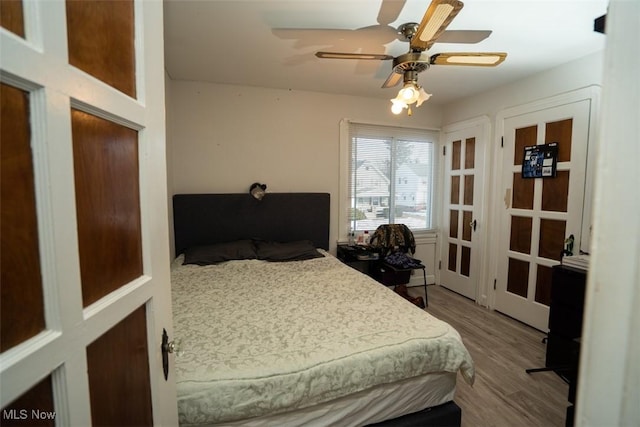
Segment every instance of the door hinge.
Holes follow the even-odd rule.
[[[442,265],[442,261],[440,259],[438,265],[438,270],[441,270]]]
[[[446,154],[446,146],[443,146],[443,156],[447,155]]]
[[[496,290],[497,284],[497,279],[494,279],[494,284],[493,289]]]
[[[504,147],[504,138],[502,135],[501,140],[501,147]]]

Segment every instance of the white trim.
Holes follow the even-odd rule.
[[[348,241],[348,211],[344,208],[349,206],[349,131],[350,119],[342,119],[339,124],[339,185],[338,216],[338,241]]]
[[[592,255],[587,282],[575,419],[576,426],[640,426],[640,333],[640,262],[640,175],[638,171],[640,122],[638,115],[640,108],[640,60],[638,55],[628,53],[637,50],[637,42],[640,38],[640,1],[610,0],[607,16],[607,44],[605,50],[602,105],[602,119],[599,135],[593,217]]]
[[[506,108],[498,112],[496,119],[496,129],[503,129],[498,127],[499,121],[503,121],[508,118],[556,107],[562,105],[569,104],[583,100],[593,100],[599,92],[601,87],[600,85],[590,85],[585,87],[527,103]],[[502,134],[495,134],[499,138]]]
[[[130,120],[122,116],[113,113],[96,106],[77,99],[71,98],[70,100],[71,108],[96,116],[110,122],[124,126],[133,130],[139,131],[143,129],[143,125]],[[134,115],[143,116],[141,107],[140,111],[135,113],[129,114],[129,116]]]
[[[363,120],[348,118],[344,118],[339,122],[341,123],[345,122],[350,123],[355,123],[365,125],[388,127],[399,128],[411,130],[424,131],[440,132],[442,128],[436,127],[406,126],[408,125],[400,124],[393,122],[372,121],[365,119],[361,119]]]
[[[59,302],[60,297],[57,282],[57,265],[55,261],[55,243],[54,222],[50,212],[52,212],[52,202],[49,189],[52,178],[48,162],[50,156],[47,138],[47,100],[44,88],[29,92],[31,140],[31,146],[34,176],[40,263],[42,285],[43,289],[43,302],[45,310],[45,328],[49,330],[62,330],[60,315]]]
[[[490,119],[487,115],[483,115],[473,118],[464,120],[446,125],[442,128],[442,132],[447,133],[456,132],[454,131],[464,130],[478,126],[482,126],[485,127],[491,125]]]

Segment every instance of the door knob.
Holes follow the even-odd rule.
[[[165,329],[163,327],[162,342],[161,346],[163,365],[163,372],[166,381],[168,379],[169,365],[169,353],[174,353],[178,356],[180,352],[180,341],[173,340],[169,341],[168,335]]]
[[[473,228],[473,231],[476,231],[477,222],[474,218],[473,222],[472,220],[469,225]]]
[[[177,353],[179,349],[178,344],[173,340],[171,341],[169,341],[166,346],[168,353],[172,353],[176,352]]]

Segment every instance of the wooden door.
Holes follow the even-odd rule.
[[[164,380],[161,350],[162,328],[172,331],[170,294],[164,126],[164,81],[161,1],[88,1],[3,1],[0,11],[1,71],[1,130],[2,290],[0,358],[2,425],[178,425],[174,377]]]
[[[444,222],[441,269],[441,285],[474,300],[477,298],[481,255],[480,246],[484,227],[482,216],[484,157],[483,149],[482,126],[475,126],[465,129],[445,133],[444,160],[445,175],[443,224]]]
[[[504,208],[500,215],[501,230],[498,253],[499,265],[496,289],[495,309],[543,331],[547,331],[550,299],[551,267],[559,263],[566,239],[573,235],[574,239],[573,249],[578,252],[582,235],[582,226],[591,100],[586,99],[506,118],[504,124],[503,172],[501,189],[504,196]],[[522,173],[525,148],[554,142],[558,144],[556,177],[525,178]]]

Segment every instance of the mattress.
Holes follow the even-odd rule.
[[[176,359],[176,378],[180,424],[186,426],[224,423],[302,410],[382,386],[432,373],[460,373],[471,384],[474,377],[473,361],[455,329],[408,302],[372,279],[343,264],[325,251],[320,251],[326,256],[310,260],[281,263],[253,260],[231,261],[209,266],[181,265],[180,256],[172,267],[172,292],[174,319],[174,335],[181,343],[181,353]]]

